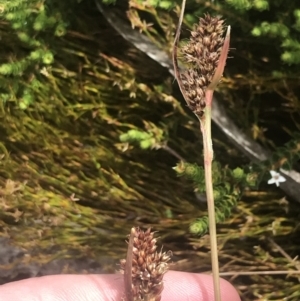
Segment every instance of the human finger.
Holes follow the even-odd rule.
[[[120,301],[124,296],[123,275],[113,274],[111,275],[58,275],[27,279],[6,284],[0,287],[0,300],[19,301],[100,301]],[[169,271],[164,277],[164,289],[162,293],[162,301],[213,301],[213,284],[212,277],[208,275]],[[240,301],[238,294],[231,284],[221,278],[221,289],[222,301]]]

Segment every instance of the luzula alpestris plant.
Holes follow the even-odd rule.
[[[138,228],[132,228],[128,244],[127,258],[120,261],[121,270],[124,274],[124,280],[126,301],[139,301],[143,300],[148,301],[160,301],[163,288],[163,277],[168,269],[168,262],[171,256],[171,252],[157,252],[157,247],[156,243],[157,241],[154,237],[154,232],[151,232],[150,228],[144,231]]]
[[[228,25],[225,38],[223,37],[224,31],[224,21],[217,17],[212,17],[208,15],[200,19],[199,24],[195,26],[188,43],[180,49],[181,54],[183,61],[187,66],[186,70],[180,71],[177,59],[177,51],[186,0],[183,0],[181,13],[173,47],[173,62],[175,71],[175,75],[182,93],[188,106],[197,117],[199,119],[203,138],[205,181],[209,220],[209,229],[211,245],[212,271],[213,271],[215,300],[220,301],[221,297],[220,293],[219,272],[218,256],[216,232],[215,209],[213,192],[212,173],[212,168],[213,152],[211,136],[211,108],[214,90],[221,78],[225,65],[229,48],[230,28]]]

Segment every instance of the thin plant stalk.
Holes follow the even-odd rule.
[[[211,132],[211,106],[213,94],[213,90],[206,90],[206,107],[203,117],[197,116],[200,122],[202,135],[203,139],[204,163],[205,177],[206,193],[208,210],[209,224],[209,229],[211,252],[212,271],[213,275],[214,291],[215,301],[221,301],[219,270],[218,252],[217,243],[217,234],[216,227],[215,208],[213,190],[212,171],[213,149],[212,145]]]
[[[218,254],[215,209],[213,190],[212,169],[213,151],[211,135],[211,110],[214,90],[219,82],[224,70],[229,48],[230,32],[230,26],[228,26],[226,36],[218,58],[216,68],[214,74],[207,85],[208,78],[203,78],[203,74],[198,71],[184,73],[183,78],[178,65],[177,56],[177,51],[186,2],[186,0],[183,0],[177,30],[175,36],[173,48],[173,60],[175,75],[184,98],[192,111],[193,111],[199,120],[203,139],[204,160],[205,178],[206,192],[208,208],[209,228],[211,251],[211,256],[213,277],[215,301],[221,301]],[[202,64],[205,58],[199,61],[198,55],[202,51],[186,48],[187,57],[189,62],[199,62]],[[198,42],[194,40],[198,33],[194,33],[191,47],[199,47]],[[201,96],[203,92],[199,81],[205,90],[205,99],[203,103]],[[217,35],[220,33],[219,26],[215,33],[215,38],[220,39]],[[189,87],[195,85],[198,87],[196,90],[190,91]],[[204,29],[200,29],[200,35],[204,33]],[[210,54],[215,58],[216,52]],[[208,64],[211,64],[211,60],[208,58]],[[207,18],[209,23],[213,19]],[[209,43],[206,38],[205,43]],[[197,56],[195,58],[191,57],[193,55]]]
[[[125,291],[126,301],[133,301],[132,284],[132,273],[133,245],[134,236],[135,232],[135,228],[132,228],[130,234],[128,245],[126,260],[126,263],[124,267],[124,285]]]

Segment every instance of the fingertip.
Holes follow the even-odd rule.
[[[186,300],[193,301],[214,301],[214,295],[213,280],[212,275],[187,273],[183,272],[169,271],[164,278],[164,290],[162,294],[162,301],[182,301]],[[221,279],[220,282],[221,291],[221,295],[222,301],[240,301],[240,298],[236,290],[227,280]]]
[[[226,280],[221,278],[220,284],[221,288],[221,292],[222,298],[223,301],[241,301],[240,297],[236,289],[231,283]],[[212,276],[211,279],[212,281]]]
[[[28,279],[7,284],[0,287],[0,300],[27,301],[55,300],[66,301],[98,301],[121,300],[124,295],[124,289],[123,276],[115,274],[113,275],[66,275],[48,276]],[[209,275],[170,271],[164,276],[164,289],[162,293],[162,301],[214,301],[213,284],[212,276]],[[234,288],[227,280],[221,279],[220,283],[221,289],[222,301],[240,301],[237,291]]]
[[[38,277],[14,282],[6,284],[0,287],[0,300],[21,301],[46,301],[53,300],[66,301],[98,301],[121,300],[123,293],[123,279],[120,275],[113,274],[109,275],[58,275]]]

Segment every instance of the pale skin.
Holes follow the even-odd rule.
[[[117,301],[121,300],[124,295],[124,288],[122,275],[114,274],[109,275],[59,275],[34,278],[13,282],[0,286],[0,300],[21,301]],[[212,277],[208,275],[169,271],[164,277],[164,289],[161,301],[213,301],[213,282]],[[222,301],[241,301],[240,297],[235,289],[230,283],[225,280],[221,279],[220,284]]]

